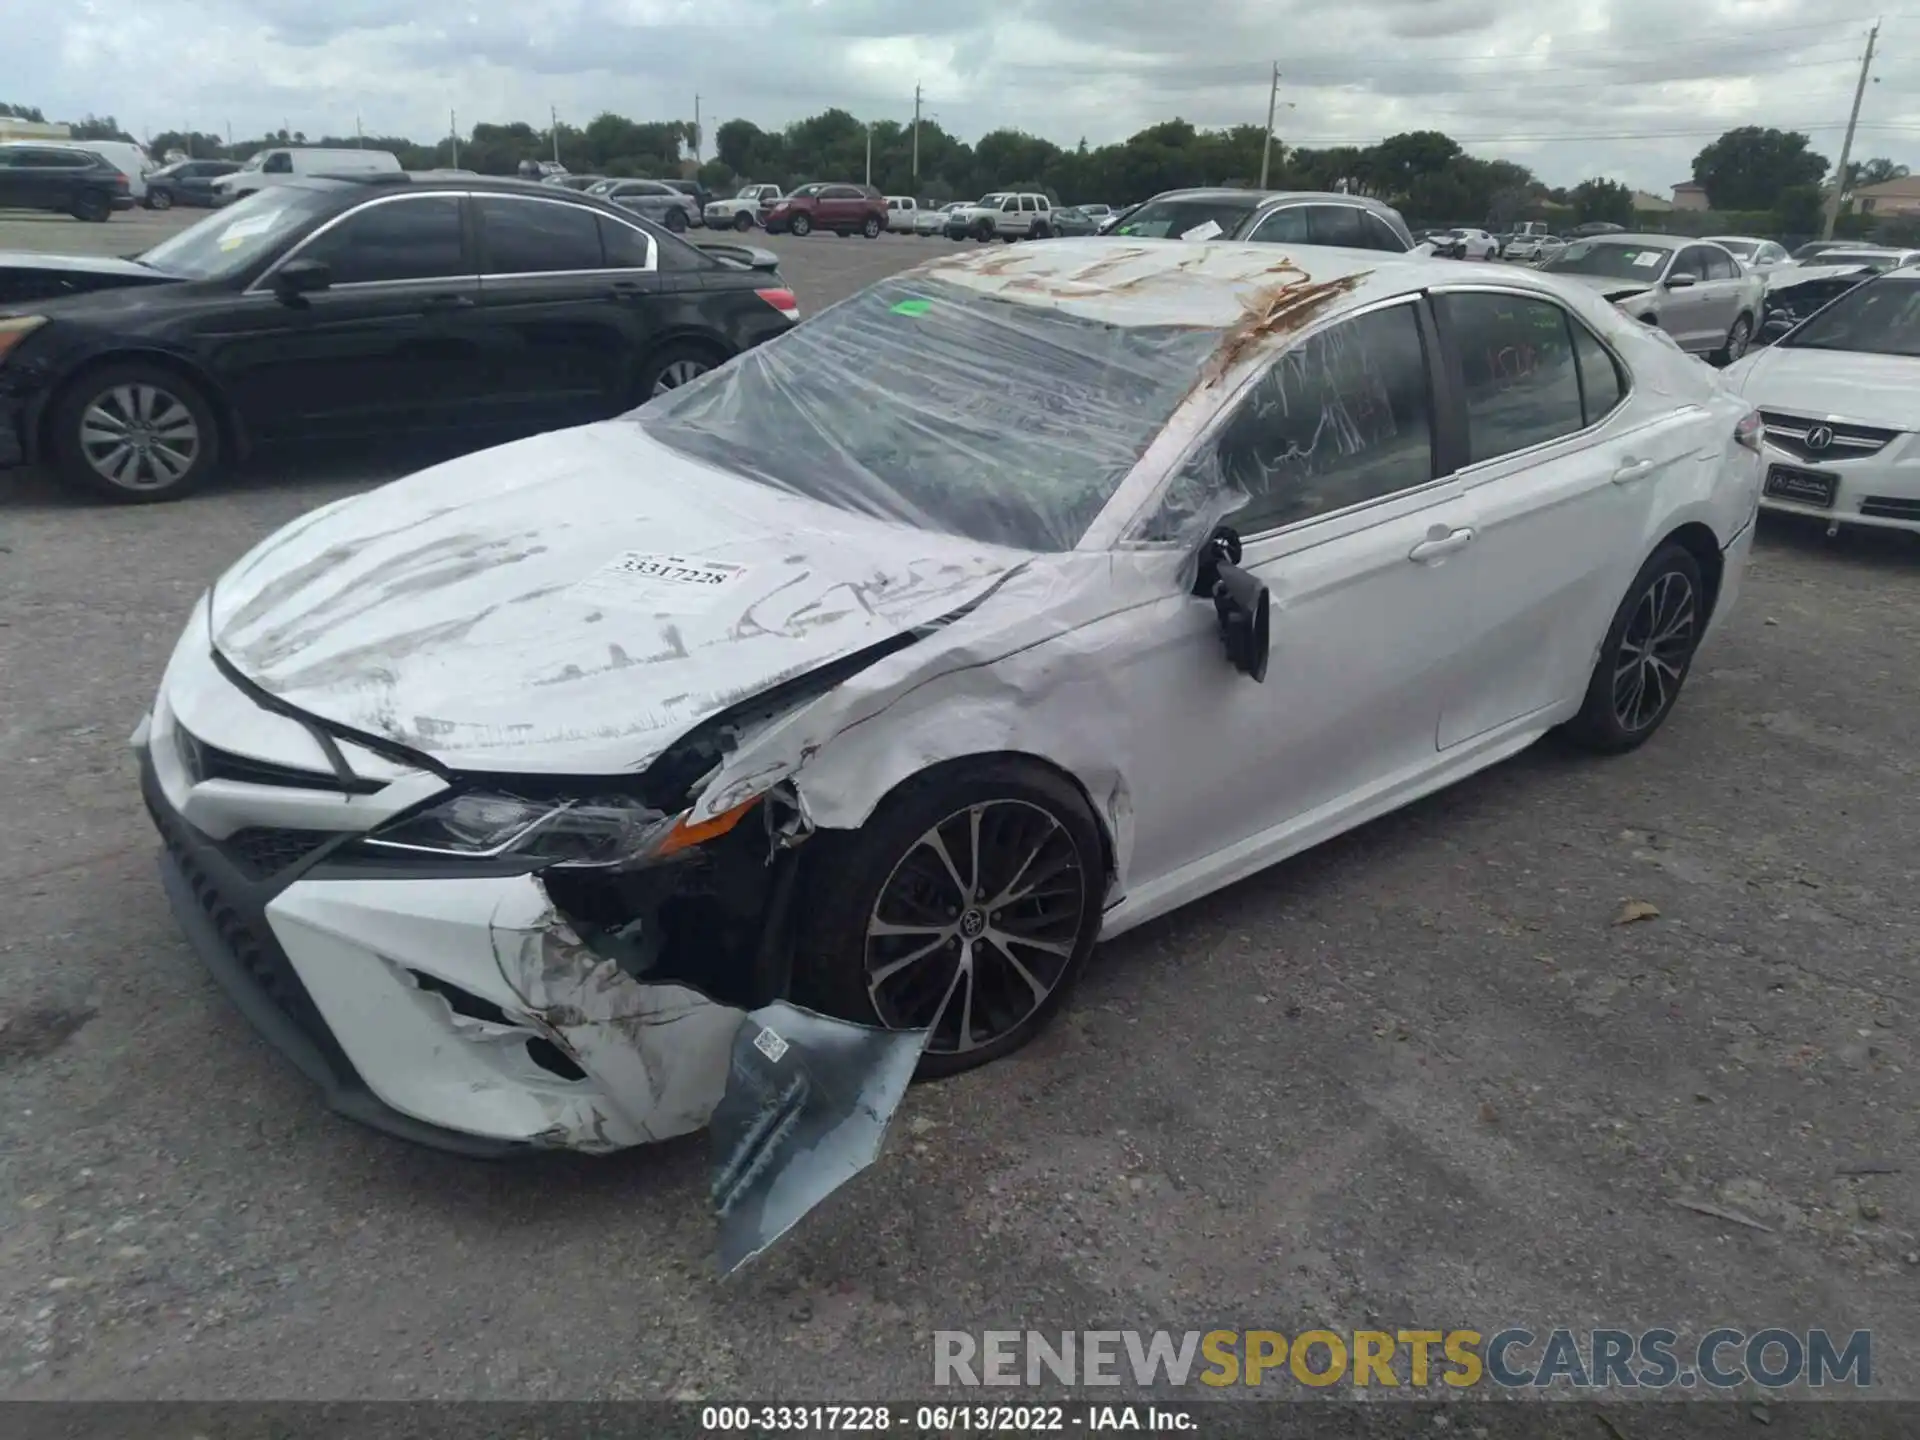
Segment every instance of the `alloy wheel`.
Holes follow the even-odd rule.
[[[154,490],[169,488],[186,476],[200,457],[202,446],[200,427],[191,410],[176,396],[153,384],[135,383],[115,386],[97,396],[81,415],[80,450],[87,464],[100,476],[121,489]]]
[[[932,1053],[959,1054],[993,1043],[1033,1017],[1064,978],[1077,948],[1089,882],[1072,836],[1047,810],[1024,801],[995,799],[956,811],[922,834],[897,863],[879,892],[867,924],[865,978],[874,1012],[889,1029],[932,1028],[927,1048]]]
[[[1726,350],[1729,363],[1739,360],[1744,354],[1750,342],[1751,327],[1749,321],[1743,316],[1736,321],[1727,343]]]
[[[665,366],[656,379],[650,393],[650,398],[657,397],[688,383],[713,368],[711,364],[703,360],[689,358],[674,361]]]
[[[1655,725],[1675,698],[1693,650],[1697,610],[1694,588],[1687,576],[1675,570],[1657,575],[1640,598],[1627,625],[1615,661],[1612,691],[1614,716],[1623,731],[1634,735]]]

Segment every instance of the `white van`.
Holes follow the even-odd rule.
[[[101,156],[128,178],[130,196],[137,204],[144,201],[147,188],[145,178],[156,167],[141,145],[123,141],[92,141],[54,140],[50,141],[34,141],[36,145],[85,151]]]
[[[325,174],[370,173],[399,173],[402,167],[393,152],[360,148],[268,147],[257,152],[246,161],[241,170],[214,181],[215,203],[223,203],[299,176]]]

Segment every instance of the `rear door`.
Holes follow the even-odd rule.
[[[1747,273],[1735,258],[1723,248],[1715,245],[1698,246],[1702,253],[1707,276],[1702,287],[1709,303],[1703,310],[1703,321],[1707,326],[1712,349],[1724,342],[1747,301],[1749,282]]]
[[[1311,243],[1309,232],[1308,207],[1304,205],[1291,205],[1274,209],[1260,219],[1246,238],[1251,242],[1285,244],[1298,244]]]
[[[1475,600],[1470,644],[1441,678],[1442,703],[1437,743],[1445,750],[1583,694],[1595,652],[1639,564],[1661,476],[1688,459],[1696,410],[1683,406],[1635,428],[1625,426],[1629,371],[1585,323],[1548,297],[1484,286],[1437,288],[1434,311],[1464,411],[1466,452],[1460,474],[1470,509]]]
[[[473,197],[481,255],[480,300],[488,338],[488,402],[502,424],[515,429],[561,426],[609,417],[632,404],[638,360],[647,348],[658,281],[653,240],[641,229],[564,199],[484,193]]]
[[[204,335],[222,385],[234,396],[250,432],[264,440],[304,437],[331,438],[460,428],[482,416],[485,374],[475,258],[467,237],[463,196],[446,193],[381,195],[330,221],[281,259],[314,259],[330,267],[330,288],[285,300],[271,290],[271,271],[247,290],[248,308],[210,321],[226,333]]]
[[[1331,204],[1314,204],[1306,207],[1310,244],[1350,248],[1368,248],[1366,233],[1363,227],[1361,210],[1355,206]]]

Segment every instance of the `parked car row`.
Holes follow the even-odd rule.
[[[133,259],[7,255],[0,276],[0,467],[43,461],[67,484],[121,501],[154,501],[182,496],[249,452],[281,445],[406,434],[504,437],[621,414],[791,327],[799,309],[770,252],[732,243],[695,247],[639,213],[595,195],[516,181],[397,174],[291,178],[230,204]]]

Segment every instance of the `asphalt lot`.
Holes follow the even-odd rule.
[[[257,536],[396,467],[331,459],[302,470],[257,474],[175,506],[111,509],[70,501],[38,476],[0,476],[0,787],[13,822],[0,835],[0,1395],[7,1397],[924,1399],[934,1329],[1619,1327],[1872,1329],[1879,1391],[1920,1398],[1920,1104],[1916,1103],[1920,713],[1920,546],[1901,538],[1767,524],[1741,602],[1660,737],[1635,756],[1596,762],[1550,745],[1103,948],[1062,1020],[1028,1051],[987,1071],[910,1093],[883,1159],[754,1266],[725,1282],[712,1278],[704,1142],[612,1157],[487,1166],[415,1150],[338,1120],[260,1043],[199,967],[166,912],[126,745],[192,598]],[[775,239],[809,313],[945,242]],[[0,219],[0,248],[135,250],[180,219],[120,216],[105,226]],[[1634,900],[1658,918],[1614,924]]]

